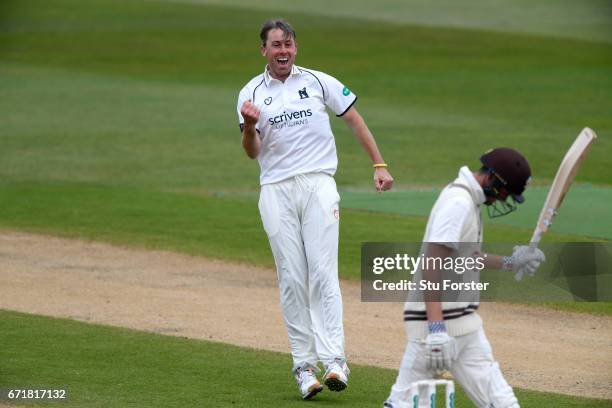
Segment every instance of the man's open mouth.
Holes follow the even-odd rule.
[[[284,67],[288,65],[289,59],[287,58],[277,58],[277,62],[279,65]]]

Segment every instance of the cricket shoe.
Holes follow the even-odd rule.
[[[315,374],[313,369],[309,368],[304,369],[302,368],[297,368],[295,372],[295,377],[303,399],[307,400],[311,398],[323,390],[323,387],[317,378]]]
[[[347,387],[348,383],[348,378],[350,371],[346,363],[343,359],[337,359],[327,366],[326,372],[324,376],[324,382],[327,387],[332,391],[342,391]]]

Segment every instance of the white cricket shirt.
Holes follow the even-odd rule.
[[[293,65],[291,75],[283,82],[270,77],[266,66],[265,71],[251,80],[240,92],[237,107],[240,129],[244,122],[240,109],[245,101],[250,100],[260,109],[261,113],[256,128],[261,138],[262,144],[258,159],[261,171],[260,178],[260,185],[278,182],[300,174],[322,172],[333,176],[337,168],[337,156],[335,142],[326,108],[327,106],[338,116],[342,116],[355,102],[357,98],[352,92],[335,78],[324,73]]]
[[[452,256],[468,257],[478,250],[482,241],[482,227],[480,207],[486,200],[483,190],[471,171],[467,166],[463,166],[459,171],[458,177],[442,191],[433,207],[428,220],[423,240],[424,243],[432,242],[442,244],[452,249]],[[459,336],[476,331],[482,326],[482,320],[476,312],[479,306],[479,299],[472,293],[468,293],[466,298],[461,296],[454,302],[442,302],[442,312],[447,331],[450,336]],[[422,293],[415,294],[411,291],[404,309],[404,318],[408,337],[412,339],[424,339],[428,333],[426,306],[422,300]],[[477,281],[479,272],[467,270],[464,274],[470,281]],[[414,282],[423,279],[421,268],[417,269],[414,275]],[[420,250],[425,253],[425,246]]]
[[[448,247],[454,250],[459,250],[458,243],[465,242],[474,243],[482,241],[482,224],[480,218],[480,205],[484,203],[486,199],[482,188],[468,167],[464,165],[460,170],[457,178],[451,185],[461,185],[466,189],[446,189],[441,193],[430,214],[423,240],[425,242],[445,243]]]

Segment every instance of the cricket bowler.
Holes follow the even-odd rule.
[[[405,305],[404,316],[408,341],[397,378],[383,407],[388,408],[412,407],[412,401],[408,401],[411,383],[434,378],[437,372],[448,370],[461,385],[475,406],[481,408],[519,408],[519,403],[512,389],[504,378],[483,330],[483,322],[477,311],[479,304],[479,295],[477,291],[469,300],[448,302],[425,295],[421,301],[411,301],[410,296]],[[524,200],[523,193],[531,178],[531,171],[527,160],[518,152],[509,148],[496,148],[481,156],[482,167],[473,173],[467,166],[461,167],[457,178],[442,190],[430,213],[423,240],[425,256],[437,258],[480,256],[484,261],[484,268],[520,271],[532,275],[545,259],[544,255],[539,249],[526,246],[515,246],[512,255],[504,257],[480,252],[483,233],[481,218],[481,204],[487,206],[490,216],[501,216],[514,211]],[[418,270],[414,276],[420,277],[437,272],[428,270]],[[418,407],[429,407],[429,401],[422,401]]]
[[[249,158],[258,160],[260,168],[260,190],[259,210],[275,261],[279,285],[281,305],[292,354],[293,370],[302,398],[309,399],[324,389],[317,377],[319,361],[325,365],[324,383],[331,391],[342,391],[347,387],[349,374],[344,347],[343,310],[338,278],[339,196],[334,179],[338,160],[327,108],[343,119],[364,148],[373,163],[375,188],[379,191],[390,190],[393,180],[371,133],[355,107],[356,95],[335,78],[327,74],[295,65],[297,51],[296,32],[285,20],[269,20],[261,27],[261,54],[267,61],[264,71],[249,81],[239,93],[237,108],[243,147]]]

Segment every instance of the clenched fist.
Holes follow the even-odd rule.
[[[378,192],[386,191],[391,189],[394,180],[393,178],[386,168],[381,167],[376,169],[374,175],[374,181],[375,187]]]
[[[251,126],[255,125],[258,121],[260,116],[260,111],[255,104],[252,103],[250,99],[242,105],[240,112],[243,118],[244,118],[244,122],[245,126]]]

